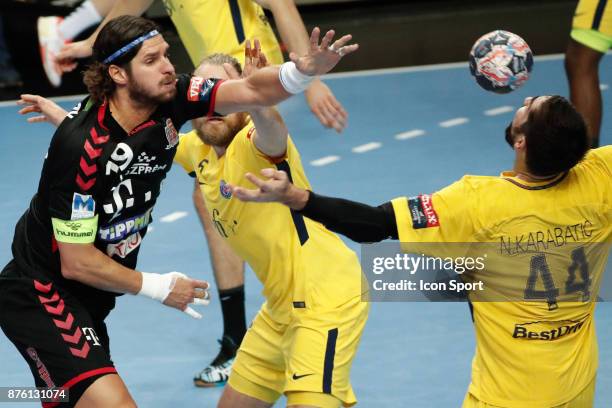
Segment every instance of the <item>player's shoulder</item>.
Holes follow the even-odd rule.
[[[589,150],[581,162],[580,162],[573,168],[571,172],[579,177],[586,175],[590,175],[599,178],[612,176],[612,146],[605,146],[598,148]]]
[[[505,185],[503,177],[498,176],[476,175],[465,175],[453,184],[457,186],[467,190],[478,191],[487,191],[491,188],[501,185]]]
[[[87,97],[75,106],[71,110],[55,131],[51,143],[52,148],[59,148],[65,153],[72,151],[80,151],[83,147],[85,139],[93,125],[92,112],[97,109],[96,104],[93,103],[89,97]]]
[[[605,163],[609,168],[612,168],[612,145],[609,145],[589,150],[584,158],[583,162],[588,162],[597,161]]]

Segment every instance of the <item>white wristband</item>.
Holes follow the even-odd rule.
[[[137,294],[149,297],[163,303],[171,292],[178,277],[187,278],[184,274],[177,272],[172,272],[164,274],[151,273],[141,272],[142,276],[142,286],[140,290]]]
[[[291,94],[296,94],[304,91],[316,77],[303,74],[297,68],[294,62],[287,62],[280,65],[279,75],[279,79],[284,89]]]

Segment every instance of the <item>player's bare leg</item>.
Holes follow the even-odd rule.
[[[228,384],[224,389],[223,393],[218,403],[217,408],[267,408],[272,407],[273,404],[248,396],[239,392],[234,389]]]
[[[602,114],[602,99],[598,71],[599,63],[603,54],[577,42],[571,38],[568,47],[566,51],[565,64],[570,90],[570,97],[571,101],[584,118],[586,122],[592,147],[597,147],[599,144],[599,137]]]
[[[244,262],[239,258],[225,241],[221,235],[231,233],[226,229],[232,226],[225,225],[219,221],[214,221],[207,209],[200,190],[198,181],[196,179],[193,195],[193,200],[206,236],[216,284],[219,291],[219,298],[221,303],[224,325],[223,335],[220,341],[221,349],[217,357],[194,378],[194,384],[201,387],[218,386],[225,384],[238,347],[246,331],[246,321],[244,299]]]
[[[119,375],[114,374],[110,374],[99,378],[91,385],[87,389],[83,394],[75,406],[75,408],[133,408],[137,407],[128,390]]]

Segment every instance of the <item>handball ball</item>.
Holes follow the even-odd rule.
[[[480,86],[486,90],[498,93],[509,93],[521,87],[528,79],[533,67],[533,54],[526,42],[520,36],[504,30],[496,30],[484,35],[477,40],[470,51],[469,60],[470,71]]]

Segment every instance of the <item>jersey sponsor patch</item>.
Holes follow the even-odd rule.
[[[155,164],[156,156],[149,156],[144,151],[138,155],[137,159],[137,163],[132,164],[132,165],[128,170],[126,174],[129,175],[134,175],[149,174],[154,173],[158,171],[165,170],[167,166],[166,164],[161,165]]]
[[[108,256],[112,257],[116,255],[121,258],[124,258],[137,248],[138,248],[142,241],[142,238],[139,232],[136,232],[120,242],[108,244],[106,250]]]
[[[81,103],[80,102],[74,107],[73,107],[71,111],[65,116],[69,118],[69,119],[73,119],[79,112],[81,107]]]
[[[423,228],[436,227],[440,225],[438,216],[433,206],[432,197],[428,194],[416,196],[408,199],[408,205],[413,224],[413,229],[419,229]]]
[[[151,208],[144,213],[118,222],[114,224],[100,228],[98,233],[102,241],[111,242],[123,239],[135,232],[145,229],[151,221],[151,214],[153,209]]]
[[[69,221],[52,218],[53,233],[56,240],[63,243],[74,243],[85,244],[92,243],[95,241],[98,219],[97,214],[95,217],[87,219],[83,219],[76,221]]]
[[[75,192],[73,195],[71,217],[71,221],[90,218],[94,217],[95,213],[95,201],[91,195],[86,195],[80,194]]]
[[[192,102],[208,102],[210,99],[211,91],[215,84],[215,80],[207,79],[200,77],[195,76],[191,78],[187,93],[187,99]]]
[[[178,144],[179,140],[179,136],[177,131],[173,124],[172,120],[169,118],[167,118],[165,128],[164,127],[166,137],[168,142],[168,144],[165,149],[168,150],[172,148]]]
[[[188,88],[188,92],[187,99],[190,101],[195,102],[199,100],[200,92],[204,83],[204,78],[195,76],[190,79],[190,83]]]
[[[591,318],[590,314],[581,319],[575,320],[547,321],[538,321],[516,324],[513,332],[512,337],[516,339],[533,340],[542,340],[553,341],[568,335],[574,334],[581,330],[585,324]]]
[[[220,192],[223,197],[227,199],[229,199],[232,197],[232,193],[229,185],[223,180],[221,180],[220,183]]]

